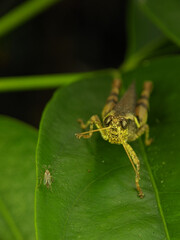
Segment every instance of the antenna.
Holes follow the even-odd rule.
[[[75,136],[80,139],[82,136],[93,132],[97,132],[103,130],[109,129],[111,127],[104,127],[106,128],[101,128],[93,130],[92,130],[85,132],[80,133],[76,133]]]

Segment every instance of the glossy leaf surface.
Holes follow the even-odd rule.
[[[179,127],[180,114],[177,110],[177,106],[180,100],[180,67],[180,57],[175,57],[148,62],[135,71],[123,75],[123,92],[132,81],[136,79],[137,91],[139,95],[144,80],[150,80],[154,82],[154,89],[151,99],[149,118],[150,132],[155,141],[147,149],[141,139],[131,143],[141,162],[141,185],[145,194],[145,199],[139,199],[135,188],[134,175],[133,169],[122,146],[110,144],[102,139],[99,133],[94,133],[91,139],[76,139],[74,134],[81,131],[77,121],[79,117],[86,121],[94,114],[100,115],[109,93],[112,79],[105,76],[100,78],[93,78],[76,83],[57,91],[45,110],[41,125],[37,154],[37,164],[38,182],[36,192],[36,217],[37,239],[61,239],[65,240],[76,239],[132,240],[143,239],[149,240],[176,239],[180,238],[179,223],[180,201],[179,190],[180,186],[179,175],[180,167],[178,146],[179,138]],[[47,168],[51,172],[52,185],[49,187],[43,184],[44,173]]]
[[[157,48],[160,43],[164,40],[165,40],[165,36],[164,35],[158,28],[146,15],[142,10],[138,1],[134,0],[130,0],[128,7],[127,21],[128,27],[127,25],[128,43],[128,50],[127,55],[131,55],[138,54],[138,52],[140,52],[144,51],[145,55],[149,49],[149,52],[155,48]]]
[[[34,199],[35,177],[35,152],[37,140],[37,134],[36,130],[28,126],[23,123],[13,119],[2,116],[0,116],[0,157],[1,155],[0,166],[1,171],[0,178],[0,239],[7,240],[15,239],[22,240],[24,239],[29,240],[35,239],[34,222]]]

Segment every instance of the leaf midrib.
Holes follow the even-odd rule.
[[[143,143],[141,139],[139,139],[141,151],[143,156],[144,161],[146,165],[150,178],[155,194],[156,199],[157,203],[157,204],[161,218],[163,223],[164,229],[167,239],[168,240],[170,240],[170,237],[166,221],[164,215],[163,208],[162,210],[161,202],[158,189],[152,172],[148,159],[147,154],[144,147]],[[95,182],[105,175],[108,174],[114,170],[118,169],[116,168],[114,168],[106,172],[92,181],[87,185],[83,188],[77,196],[73,204],[72,208],[85,191]],[[70,215],[71,214],[68,214],[67,219],[65,224],[64,229],[63,239],[65,239],[66,235],[66,230],[68,223]]]
[[[165,219],[163,210],[161,204],[161,202],[158,189],[152,172],[147,156],[143,143],[141,139],[139,139],[141,149],[144,161],[146,165],[150,178],[155,194],[156,199],[158,208],[159,208],[160,216],[161,216],[164,227],[165,232],[166,234],[167,240],[170,240],[169,232],[167,226],[166,220]]]

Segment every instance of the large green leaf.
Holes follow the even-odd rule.
[[[180,46],[180,30],[179,26],[180,18],[180,1],[178,0],[146,0],[144,1],[140,0],[138,1],[144,11],[155,24],[172,40],[177,44]]]
[[[178,146],[180,113],[176,110],[179,103],[180,79],[180,57],[156,60],[138,68],[136,71],[123,75],[125,89],[132,80],[136,79],[138,94],[140,91],[144,80],[152,80],[154,84],[154,91],[152,95],[149,121],[150,127],[150,133],[154,140],[153,144],[147,149],[141,139],[131,143],[141,162],[141,185],[145,194],[145,199],[139,199],[135,189],[134,172],[122,146],[110,144],[102,139],[99,133],[94,133],[91,139],[76,139],[74,134],[81,131],[77,121],[78,117],[87,120],[94,114],[100,114],[103,106],[109,93],[112,79],[105,76],[100,78],[94,78],[76,83],[57,91],[45,110],[41,123],[37,155],[37,179],[42,179],[37,183],[36,196],[36,219],[37,239],[57,239],[70,240],[81,239],[134,240],[141,239],[145,240],[180,239],[179,223],[180,199],[179,192],[180,186],[179,175],[180,167]],[[52,178],[52,186],[48,188],[43,182],[43,175],[46,169],[50,171]]]
[[[35,239],[34,222],[34,199],[35,177],[35,151],[37,140],[37,132],[32,128],[24,124],[12,119],[6,117],[0,116],[0,157],[1,155],[0,166],[1,171],[0,178],[0,239],[7,240],[15,239],[20,240],[24,239],[27,240],[31,240]]]
[[[127,52],[127,56],[135,55],[139,54],[143,55],[143,52],[145,56],[146,55],[155,48],[157,48],[162,41],[166,39],[164,35],[156,26],[144,13],[140,7],[138,1],[136,0],[130,0],[128,5],[127,24],[128,47]]]
[[[155,181],[157,194],[159,195],[158,205],[161,206],[164,217],[170,237],[168,239],[180,239],[180,231],[179,227],[180,221],[180,178],[179,174],[180,168],[180,161],[179,163],[180,154],[178,150],[179,145],[180,127],[179,129],[180,117],[180,113],[178,110],[180,99],[180,71],[179,67],[180,61],[180,57],[174,57],[170,58],[166,58],[155,61],[146,66],[124,76],[125,80],[132,79],[138,79],[138,81],[149,80],[154,80],[154,93],[152,97],[152,103],[150,109],[150,115],[149,120],[151,128],[151,135],[153,136],[154,140],[153,144],[147,149],[147,158],[149,162],[149,165],[152,171],[152,177]]]
[[[128,5],[127,18],[127,53],[125,58],[125,62],[121,65],[121,70],[128,71],[133,69],[138,66],[140,62],[145,59],[150,59],[159,56],[175,53],[179,52],[179,47],[171,41],[166,36],[151,19],[149,19],[143,11],[141,6],[141,2],[135,0],[131,0]]]

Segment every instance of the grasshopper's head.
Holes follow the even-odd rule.
[[[127,140],[128,136],[128,121],[125,117],[121,116],[117,116],[109,114],[109,115],[104,118],[103,122],[105,127],[108,127],[106,131],[108,136],[108,141],[111,143],[121,144],[125,141]]]

